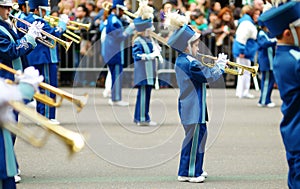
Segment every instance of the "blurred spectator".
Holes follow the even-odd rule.
[[[219,12],[221,9],[222,8],[220,2],[216,2],[218,1],[214,2],[213,2],[211,6],[211,11],[218,13],[219,13]]]
[[[260,10],[261,13],[263,10],[264,5],[264,1],[262,0],[253,0],[253,7],[256,9]]]
[[[260,14],[259,10],[252,7],[253,6],[246,5],[242,10],[243,13],[245,13],[239,21],[238,27],[236,33],[232,51],[234,56],[236,59],[237,63],[247,66],[251,66],[251,61],[254,61],[254,57],[256,53],[258,46],[256,40],[258,31],[257,30],[257,26],[255,25]],[[243,75],[238,77],[236,91],[236,96],[240,98],[254,98],[254,95],[249,93],[250,87],[250,72],[245,71]]]
[[[97,12],[95,11],[96,5],[94,0],[87,0],[85,4],[86,8],[88,9],[89,15],[92,19],[97,15]]]
[[[218,50],[217,49],[218,53],[219,53],[223,52],[229,55],[231,54],[231,46],[236,29],[232,12],[229,8],[226,7],[222,9],[221,10],[218,15],[218,20],[217,20],[214,28],[213,31],[216,35],[216,43]]]
[[[193,26],[195,26],[196,30],[199,33],[203,33],[201,32],[207,30],[208,27],[207,22],[205,18],[205,16],[203,12],[200,11],[202,10],[197,9],[196,10],[192,12],[191,16],[191,20],[190,24]]]
[[[208,22],[208,29],[211,30],[214,28],[218,19],[218,13],[217,12],[211,11],[209,15]]]
[[[177,1],[171,0],[164,0],[162,5],[162,9],[160,11],[160,35],[163,37],[168,37],[169,33],[171,33],[167,30],[169,29],[166,29],[164,25],[165,23],[165,17],[166,13],[171,12],[176,11],[176,9]]]
[[[196,0],[197,4],[197,9],[200,9],[205,15],[206,20],[208,20],[208,18],[210,10],[210,0]]]
[[[241,17],[241,8],[240,7],[236,7],[233,11],[234,23],[237,28],[238,25],[238,21]]]
[[[197,7],[197,3],[194,1],[189,1],[187,7],[187,12],[186,10],[185,15],[189,23],[191,22],[191,16],[193,12],[194,12]]]

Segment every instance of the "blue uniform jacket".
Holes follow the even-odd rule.
[[[182,124],[185,125],[201,123],[205,123],[208,119],[206,104],[206,83],[211,82],[216,80],[222,76],[222,71],[218,68],[216,66],[212,68],[202,65],[200,61],[189,55],[184,53],[180,53],[176,60],[175,69],[177,82],[179,87],[180,91],[178,102],[178,109]]]
[[[275,51],[276,41],[270,39],[267,33],[262,30],[260,30],[258,34],[258,36],[257,40],[259,48],[258,49],[258,59],[259,67],[260,71],[268,71],[273,70],[273,60],[275,53]]]
[[[12,68],[13,68],[13,63],[12,65],[13,60],[19,58],[20,56],[22,64],[25,64],[26,60],[26,59],[25,55],[31,51],[35,47],[30,43],[28,43],[25,37],[21,38],[11,29],[8,23],[2,20],[0,20],[0,26],[5,28],[13,38],[15,42],[16,43],[12,43],[11,39],[4,31],[0,29],[0,62]],[[9,79],[14,80],[14,76],[10,73],[3,70],[0,70],[0,75],[1,77]]]
[[[274,61],[274,70],[273,70],[276,82],[278,86],[281,98],[283,102],[281,108],[283,114],[283,118],[280,125],[280,129],[285,147],[287,151],[300,151],[300,88],[300,48],[298,47],[292,46],[278,45],[275,56]]]
[[[137,37],[134,41],[134,43],[132,53],[134,61],[134,84],[137,85],[154,85],[155,81],[155,60],[141,60],[141,58],[136,55],[140,54],[144,54],[152,53],[153,51],[153,45],[151,41],[151,39],[143,37]],[[141,42],[145,44],[147,49],[145,50]]]
[[[58,56],[57,46],[53,47],[55,48],[50,48],[43,44],[39,42],[37,42],[37,47],[30,53],[29,53],[27,57],[29,65],[33,66],[34,65],[45,64],[54,63],[59,63]],[[56,27],[52,27],[45,21],[40,17],[32,13],[31,13],[25,18],[24,19],[32,24],[35,21],[39,21],[43,23],[44,23],[43,30],[52,35],[59,38],[63,33],[65,31],[61,30],[60,30]],[[20,27],[28,28],[26,26],[21,24]],[[54,42],[48,38],[48,40]]]
[[[107,19],[106,32],[106,36],[103,45],[104,45],[103,50],[103,58],[105,63],[113,65],[114,64],[124,64],[124,40],[128,37],[124,32],[124,28],[122,22],[116,15],[111,13]]]
[[[258,48],[257,42],[254,39],[250,38],[249,38],[246,43],[245,45],[239,42],[235,39],[234,40],[232,50],[233,54],[235,58],[239,57],[240,54],[244,54],[245,56],[245,58],[249,59],[252,61],[254,61],[255,54]],[[239,24],[244,21],[250,21],[254,26],[254,22],[252,18],[247,14],[246,14],[239,20]]]

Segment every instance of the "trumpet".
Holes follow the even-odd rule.
[[[67,26],[67,30],[66,31],[63,35],[65,37],[73,41],[78,44],[80,43],[81,39],[82,38],[69,30],[77,30],[80,28],[72,26]],[[48,22],[51,26],[57,26],[58,24],[58,20],[56,20],[52,17],[54,16],[44,16],[44,18],[43,19]]]
[[[74,30],[78,30],[82,28],[88,30],[90,29],[91,23],[86,24],[77,22],[75,21],[69,21],[69,25],[70,24],[75,26],[67,26],[68,29]],[[49,19],[53,19],[56,23],[57,22],[59,21],[59,17],[53,16],[49,16]],[[48,19],[47,17],[46,19]]]
[[[34,122],[39,124],[43,128],[46,130],[46,134],[42,137],[35,136],[31,130],[27,128],[20,125],[17,125],[13,123],[2,123],[3,127],[9,131],[15,134],[27,142],[36,147],[42,147],[45,143],[50,133],[54,134],[64,141],[67,146],[68,146],[71,153],[78,152],[83,149],[84,145],[85,145],[84,138],[80,133],[74,132],[63,127],[59,125],[55,125],[50,123],[48,119],[35,111],[27,107],[21,102],[13,101],[8,102],[11,107],[22,115]]]
[[[41,32],[42,36],[43,35],[54,41],[54,43],[51,42],[45,39],[41,38],[37,38],[38,41],[43,44],[49,47],[50,48],[54,48],[56,44],[56,42],[62,45],[66,50],[67,52],[70,47],[72,43],[72,40],[71,42],[67,42],[48,33],[43,30]],[[23,28],[17,27],[16,21],[17,23],[17,21],[21,22],[27,26],[31,26],[31,23],[30,23],[25,20],[18,18],[11,14],[8,15],[12,18],[12,21],[17,29],[18,30],[23,33],[26,34],[27,32],[27,30]]]
[[[167,40],[156,33],[152,31],[150,31],[150,36],[159,41],[165,45],[169,47],[168,43],[167,45]],[[102,7],[107,11],[109,11],[113,4],[110,2],[106,1],[102,3]],[[136,18],[139,17],[135,14],[127,10],[124,10],[123,8],[123,12],[127,15],[132,18]]]
[[[230,61],[228,61],[227,64],[234,67],[238,68],[240,69],[237,69],[225,68],[225,73],[231,74],[234,75],[243,75],[245,70],[249,71],[251,73],[252,77],[255,77],[257,74],[259,65],[252,66],[248,66],[240,64]],[[202,57],[202,64],[208,67],[214,67],[215,65],[215,63],[209,63],[205,62],[205,58],[212,59],[212,60],[216,60],[219,58],[199,53],[197,53],[197,55]]]
[[[51,98],[44,94],[36,93],[34,94],[34,98],[40,102],[50,106],[59,107],[62,103],[63,99],[67,99],[68,100],[77,106],[77,113],[78,111],[79,113],[86,104],[88,99],[88,95],[86,92],[83,96],[79,96],[73,95],[67,92],[43,82],[42,81],[39,85],[39,87],[40,87],[51,92],[52,93],[57,94],[55,95],[60,96],[60,100],[55,100]],[[0,64],[0,69],[3,69],[13,74],[18,74],[17,71],[1,63]]]

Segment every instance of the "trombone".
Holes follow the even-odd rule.
[[[34,122],[39,124],[43,128],[46,130],[46,134],[42,137],[35,136],[31,130],[20,125],[17,126],[16,124],[10,122],[1,124],[3,127],[9,131],[15,134],[27,142],[36,147],[42,147],[45,143],[49,135],[47,134],[52,133],[59,137],[68,146],[71,153],[78,152],[85,146],[84,137],[80,134],[67,129],[59,125],[55,125],[50,123],[48,119],[35,111],[27,107],[22,102],[14,101],[8,102],[11,107],[22,115]]]
[[[225,73],[231,74],[234,75],[243,75],[245,70],[249,71],[251,73],[252,77],[255,77],[257,74],[259,65],[252,66],[248,66],[240,64],[230,61],[228,61],[227,64],[234,67],[238,68],[240,69],[237,69],[225,68]],[[215,65],[215,63],[209,63],[205,62],[205,58],[211,59],[213,60],[217,60],[217,57],[215,57],[208,55],[202,54],[198,52],[197,55],[202,57],[202,64],[208,67],[214,67]]]
[[[77,106],[77,113],[78,111],[79,113],[86,104],[88,99],[88,95],[86,92],[84,95],[80,96],[73,95],[67,92],[43,82],[41,82],[38,86],[53,93],[59,96],[60,96],[60,100],[56,101],[53,99],[44,94],[39,93],[35,93],[34,96],[34,98],[42,103],[43,103],[50,106],[59,107],[62,103],[63,99],[66,99],[73,103]],[[1,63],[0,64],[0,69],[3,69],[13,74],[17,74],[17,71]]]
[[[82,38],[69,30],[77,30],[80,28],[72,26],[67,26],[67,29],[65,33],[63,33],[63,36],[73,41],[78,44],[80,43],[81,39]],[[58,25],[58,21],[53,18],[53,16],[44,16],[44,18],[43,19],[48,22],[51,26],[56,26]]]
[[[56,42],[62,45],[66,50],[67,52],[70,47],[72,43],[72,40],[71,42],[67,42],[48,33],[43,30],[42,29],[41,34],[53,40],[55,42],[53,43],[45,39],[41,38],[37,38],[38,41],[43,44],[49,47],[50,48],[54,48],[56,44]],[[17,29],[21,32],[25,34],[27,33],[27,30],[23,28],[17,27],[17,26],[16,22],[19,21],[26,25],[27,27],[31,26],[31,23],[30,23],[25,20],[18,18],[11,14],[8,15],[12,18],[12,21]]]

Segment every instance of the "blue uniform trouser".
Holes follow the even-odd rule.
[[[290,189],[299,189],[300,187],[300,151],[296,151],[292,152],[286,152],[287,159],[289,167],[288,180],[288,185]]]
[[[261,93],[259,103],[263,105],[267,105],[267,104],[271,103],[271,95],[275,81],[273,73],[273,71],[264,71],[262,72],[261,87]]]
[[[16,189],[16,186],[14,177],[8,177],[7,179],[3,179],[1,180],[0,178],[0,189]]]
[[[179,167],[178,176],[196,177],[200,176],[203,172],[203,164],[205,148],[205,145],[207,137],[207,133],[206,124],[193,124],[191,125],[185,125],[183,126],[185,131],[185,137],[183,141],[180,158],[180,163]]]
[[[114,64],[112,65],[108,65],[112,76],[112,80],[111,95],[112,101],[121,101],[122,99],[122,76],[123,66],[120,64]]]
[[[135,109],[134,121],[137,122],[148,122],[150,121],[149,112],[150,98],[151,96],[152,86],[148,85],[141,85],[143,86],[138,86],[138,90],[136,102]]]
[[[53,63],[49,64],[46,64],[34,65],[35,68],[39,70],[40,74],[44,76],[44,82],[54,87],[57,87],[58,83],[57,78],[57,64]],[[51,107],[37,101],[37,112],[38,112],[42,115],[43,115],[49,119],[55,119],[56,108],[55,107]],[[56,95],[52,93],[51,93],[47,90],[40,88],[40,93],[45,94],[53,99],[55,99]]]

